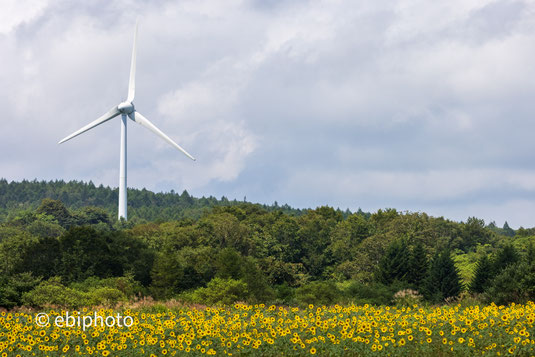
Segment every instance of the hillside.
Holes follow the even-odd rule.
[[[186,193],[155,193],[145,190],[131,190],[129,194],[134,218],[126,222],[117,221],[115,211],[117,191],[80,182],[10,182],[1,179],[0,184],[0,306],[10,307],[22,304],[41,306],[49,304],[76,306],[130,298],[134,295],[149,295],[159,300],[176,299],[199,303],[229,303],[239,301],[291,304],[351,302],[390,304],[398,291],[411,289],[417,298],[434,303],[457,297],[464,291],[488,302],[521,302],[535,298],[535,228],[513,230],[505,224],[502,229],[474,217],[458,222],[421,213],[399,212],[394,209],[379,210],[373,213],[340,211],[326,206],[304,210],[211,198],[195,198]]]
[[[72,181],[66,182],[62,180],[50,181],[33,181],[9,182],[5,179],[0,179],[0,222],[6,220],[8,215],[21,210],[37,208],[43,199],[48,198],[59,200],[69,209],[77,209],[87,206],[92,206],[102,208],[113,217],[117,215],[118,189],[107,187],[102,185],[96,186],[91,182]],[[212,196],[197,198],[193,197],[185,190],[180,194],[173,191],[166,193],[156,193],[143,189],[136,189],[128,188],[128,194],[129,216],[130,220],[161,221],[175,220],[187,217],[192,218],[197,218],[201,216],[204,210],[219,206],[230,206],[242,203],[236,200],[230,200],[225,197],[218,199]],[[270,211],[279,210],[292,215],[301,215],[304,211],[300,209],[295,209],[287,205],[280,206],[276,202],[272,205],[260,205],[264,209]]]

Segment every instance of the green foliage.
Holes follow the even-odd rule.
[[[25,305],[36,307],[59,306],[77,308],[83,306],[87,306],[91,305],[91,301],[87,293],[84,293],[67,287],[62,284],[60,278],[55,277],[43,282],[42,282],[36,287],[30,291],[23,294],[22,301]]]
[[[58,200],[48,199],[50,198],[44,198],[38,208],[37,207],[36,213],[41,214],[45,214],[53,217],[61,226],[65,228],[71,226],[73,223],[73,217],[62,202]]]
[[[192,295],[195,290],[203,291],[214,278],[244,283],[247,291],[239,298],[249,302],[303,303],[308,300],[330,301],[324,285],[330,282],[338,286],[334,300],[376,303],[391,303],[394,293],[407,288],[416,289],[432,301],[441,301],[460,292],[459,272],[474,292],[481,293],[504,282],[493,282],[509,266],[519,264],[521,255],[526,266],[525,275],[521,282],[519,299],[535,297],[535,271],[528,262],[535,260],[535,251],[529,245],[535,238],[530,236],[532,229],[518,229],[514,238],[508,225],[497,228],[471,216],[466,223],[458,223],[420,213],[400,212],[393,209],[380,210],[373,214],[344,212],[330,207],[320,207],[313,210],[293,210],[287,206],[265,206],[213,198],[195,198],[187,193],[155,194],[146,190],[131,190],[131,221],[115,221],[116,191],[88,183],[36,182],[9,183],[0,179],[0,216],[5,220],[0,226],[0,296],[5,305],[20,304],[22,294],[34,291],[40,281],[59,276],[67,287],[88,301],[119,301],[134,295],[148,293],[161,300]],[[453,252],[455,264],[441,253],[446,248]],[[316,284],[320,291],[310,291]],[[476,268],[480,259],[484,267]],[[49,290],[58,285],[49,284]]]
[[[482,257],[486,255],[490,257],[492,253],[495,249],[489,244],[481,245],[477,244],[475,248],[467,252],[464,252],[458,249],[453,252],[453,257],[455,264],[459,271],[459,274],[464,285],[469,286],[474,278],[476,266],[478,261]]]
[[[526,286],[523,284],[523,280],[528,269],[528,265],[522,262],[521,263],[511,264],[507,265],[505,269],[495,276],[490,286],[485,293],[486,300],[494,302],[499,305],[505,305],[513,302],[518,303],[526,300],[527,294]]]
[[[422,291],[424,284],[428,274],[429,268],[429,263],[427,257],[427,253],[422,243],[418,242],[412,249],[410,255],[408,273],[407,278],[407,282],[413,286],[417,291]]]
[[[0,307],[9,309],[22,304],[22,295],[31,290],[39,283],[41,279],[35,277],[30,273],[21,273],[8,276],[4,275],[0,277]]]
[[[360,242],[371,235],[371,224],[361,215],[357,214],[353,214],[343,221],[339,221],[332,231],[330,248],[334,259],[339,262],[347,261],[354,254],[352,254],[357,248]]]
[[[8,218],[14,211],[18,211],[37,208],[44,199],[59,200],[71,211],[90,206],[105,210],[110,217],[116,217],[117,211],[118,190],[102,186],[96,186],[91,182],[87,183],[75,181],[33,181],[9,182],[4,179],[0,179],[0,217]],[[214,207],[225,206],[240,206],[245,205],[256,206],[269,211],[280,211],[290,215],[297,216],[303,214],[303,210],[291,208],[287,205],[254,205],[224,198],[218,199],[212,196],[197,198],[191,196],[185,190],[180,194],[172,190],[167,193],[156,193],[143,189],[136,189],[128,188],[129,222],[141,219],[152,222],[176,220],[188,218],[199,218],[208,210]],[[65,227],[70,226],[69,217],[59,210],[52,209],[62,218],[60,224]],[[81,212],[73,212],[70,217],[81,220],[72,224],[87,224],[82,221],[89,219]]]
[[[34,236],[42,238],[56,238],[64,234],[65,230],[62,226],[57,223],[57,221],[52,219],[52,217],[44,214],[35,215],[35,220],[27,225],[27,231]]]
[[[493,265],[491,261],[487,255],[483,255],[477,262],[475,269],[474,277],[470,284],[469,288],[471,292],[476,293],[481,293],[485,292],[490,284],[493,277]]]
[[[119,301],[127,301],[127,297],[120,290],[110,287],[102,287],[94,289],[88,292],[88,297],[91,305],[101,305],[112,306],[116,305]]]
[[[492,231],[503,236],[514,237],[516,233],[509,225],[507,221],[503,224],[503,228],[499,228],[497,227],[495,222],[491,222],[487,227]]]
[[[274,303],[281,305],[290,305],[295,303],[295,289],[284,283],[285,284],[278,285],[275,287],[276,297]]]
[[[216,278],[216,277],[209,282],[205,288],[200,288],[194,291],[192,295],[193,302],[208,304],[218,304],[229,305],[237,301],[245,301],[248,295],[247,284],[240,280]]]
[[[100,279],[96,277],[91,277],[81,282],[76,282],[69,285],[70,288],[80,291],[87,292],[98,290],[106,291],[112,290],[120,292],[123,297],[131,297],[141,295],[144,290],[140,283],[136,281],[132,275],[126,275],[128,276],[115,277]]]
[[[315,210],[308,212],[297,220],[300,227],[297,233],[297,244],[300,249],[300,261],[305,267],[312,278],[318,278],[323,277],[326,267],[331,264],[331,257],[328,248],[331,240],[329,235],[333,229],[342,219],[342,214],[329,207],[320,207]]]
[[[109,285],[121,286],[124,283],[130,281],[132,285],[131,278],[116,279],[115,281],[110,280],[99,281],[95,279],[90,279],[82,284],[76,285],[69,287],[62,284],[60,277],[54,277],[50,279],[42,282],[30,291],[23,293],[22,298],[22,302],[27,305],[39,308],[50,306],[58,306],[68,308],[77,308],[85,306],[93,306],[97,305],[112,306],[116,305],[118,302],[127,300],[125,293],[117,288]]]
[[[249,294],[248,298],[252,301],[268,301],[273,298],[274,293],[267,283],[265,275],[261,272],[253,258],[242,256],[232,248],[226,248],[219,253],[216,259],[217,278],[218,277],[225,279],[233,279],[240,280],[246,283]]]
[[[38,241],[38,239],[27,232],[13,227],[0,227],[0,276],[3,275],[7,276],[24,271],[24,255],[26,251]]]
[[[460,294],[462,287],[457,269],[452,258],[449,250],[444,250],[440,252],[437,252],[431,260],[429,274],[425,286],[424,293],[429,300],[435,302],[442,302],[447,298],[456,297]]]
[[[151,286],[151,292],[154,297],[158,299],[167,299],[177,294],[183,290],[182,285],[182,280],[184,276],[184,270],[182,266],[175,255],[168,252],[166,252],[157,255],[151,272],[152,283]]]
[[[341,293],[334,283],[335,282],[329,281],[315,281],[306,284],[298,288],[295,293],[295,297],[297,302],[302,305],[310,304],[321,305],[331,305],[337,302],[341,298]]]
[[[489,243],[492,235],[490,230],[486,229],[485,225],[483,220],[473,217],[469,217],[465,223],[462,228],[462,239],[456,248],[466,251],[478,244],[483,244]]]
[[[368,284],[360,283],[362,282],[353,281],[344,291],[344,296],[351,302],[358,304],[385,305],[391,304],[394,294],[402,285],[398,282],[392,285],[386,285],[375,282]]]
[[[512,244],[508,243],[501,249],[497,253],[493,261],[493,274],[495,275],[499,273],[510,265],[517,263],[521,259],[519,254]]]
[[[411,254],[408,247],[406,240],[402,239],[393,242],[388,248],[385,255],[380,260],[376,276],[377,281],[388,286],[395,281],[408,281],[411,266],[410,265],[410,258]]]
[[[300,263],[291,263],[278,260],[271,256],[259,261],[259,267],[265,274],[270,285],[278,285],[285,284],[293,287],[304,284],[308,278],[304,266]]]

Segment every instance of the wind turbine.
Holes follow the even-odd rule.
[[[127,168],[126,164],[127,160],[127,117],[150,130],[190,158],[195,161],[195,158],[170,138],[136,110],[133,102],[135,94],[136,53],[137,32],[138,26],[136,22],[133,46],[127,99],[111,109],[104,115],[58,142],[59,145],[115,117],[121,115],[122,119],[121,124],[120,165],[118,216],[119,221],[121,218],[127,219]]]

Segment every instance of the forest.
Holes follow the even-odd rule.
[[[116,190],[81,182],[9,182],[0,179],[0,306],[8,309],[21,305],[37,307],[54,306],[81,307],[150,298],[160,301],[174,300],[202,304],[230,304],[237,302],[293,305],[350,303],[380,305],[394,304],[399,300],[436,304],[467,298],[486,303],[521,303],[535,299],[535,228],[511,229],[506,222],[502,228],[474,217],[458,222],[417,212],[401,212],[389,208],[372,213],[343,211],[325,206],[312,209],[296,209],[275,204],[269,206],[234,200],[209,198],[195,198],[186,193],[155,193],[145,190],[128,190],[132,219],[127,222],[115,220]]]

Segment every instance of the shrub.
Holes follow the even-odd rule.
[[[58,277],[54,277],[46,281],[42,282],[32,290],[23,294],[22,299],[23,304],[35,307],[42,307],[54,305],[76,308],[82,306],[86,306],[91,305],[90,297],[86,293],[74,290],[63,285]]]
[[[294,303],[295,301],[295,289],[289,286],[289,285],[285,283],[280,285],[276,286],[276,298],[275,303],[277,304],[290,305]]]
[[[72,289],[85,292],[89,292],[94,290],[103,288],[107,288],[119,291],[121,293],[126,297],[130,297],[141,294],[143,292],[143,288],[139,282],[135,281],[132,275],[128,275],[123,277],[113,277],[109,278],[101,279],[97,277],[92,277],[88,278],[82,282],[72,283],[68,286]]]
[[[21,304],[21,299],[23,294],[33,289],[41,280],[39,277],[35,277],[30,273],[21,273],[10,276],[5,276],[0,278],[0,306],[8,309]]]
[[[315,281],[304,285],[298,288],[295,293],[297,302],[303,304],[330,305],[336,303],[339,299],[341,295],[340,291],[332,281]]]
[[[522,282],[528,268],[525,262],[508,265],[503,271],[494,278],[490,286],[484,294],[487,301],[494,302],[498,305],[506,305],[513,302],[518,303],[527,300],[527,294],[526,287]]]
[[[380,283],[365,284],[357,281],[351,283],[345,291],[345,294],[348,300],[356,304],[387,305],[391,303],[395,292],[403,289],[406,286],[402,283],[396,282],[391,286],[384,285]]]
[[[247,284],[240,280],[215,278],[209,282],[205,288],[199,288],[193,292],[192,297],[193,301],[195,302],[207,304],[220,304],[229,305],[237,301],[244,301],[248,295]]]
[[[88,294],[91,305],[102,305],[113,306],[117,304],[118,302],[127,300],[126,296],[122,292],[117,289],[109,287],[103,287],[92,290]]]

